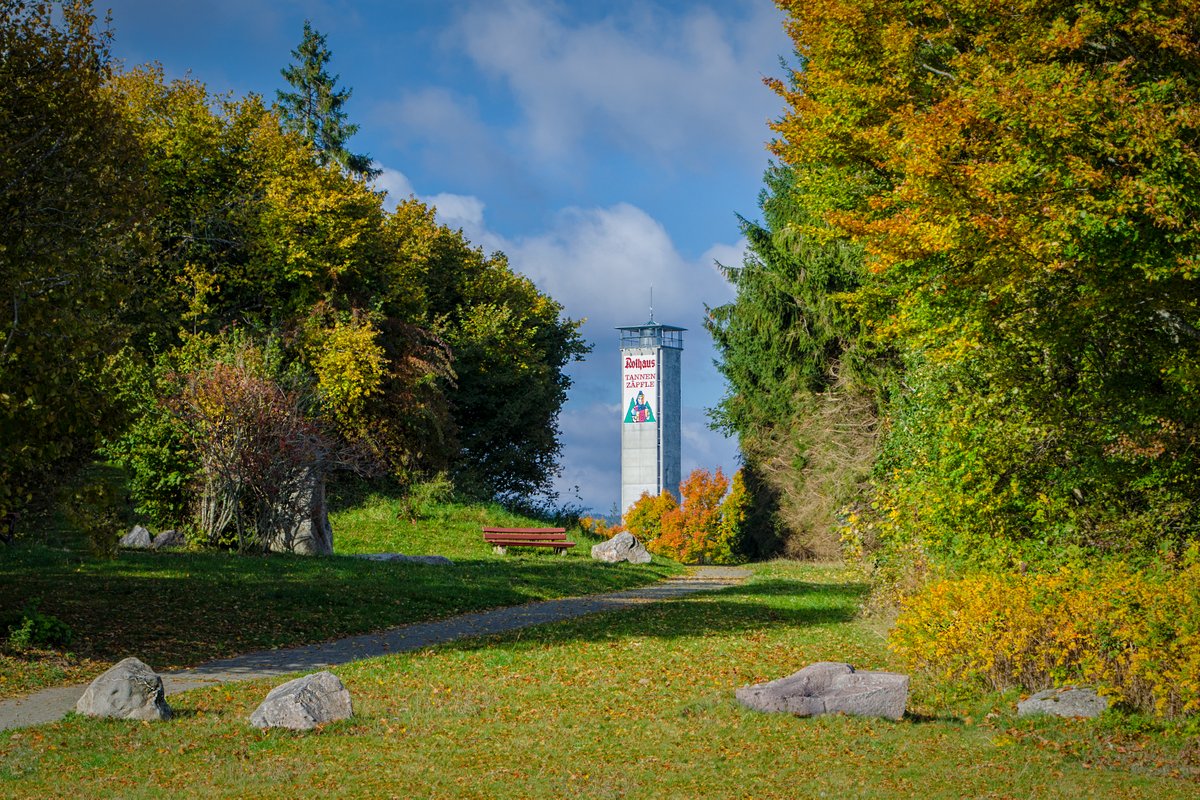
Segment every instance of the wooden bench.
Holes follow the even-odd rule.
[[[575,546],[575,542],[567,541],[564,528],[505,528],[483,527],[483,537],[486,543],[493,545],[496,554],[504,555],[509,547],[517,546],[528,547],[551,547],[561,554],[570,548]]]

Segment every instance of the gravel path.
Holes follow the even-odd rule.
[[[471,613],[432,622],[418,623],[320,644],[263,651],[210,662],[191,669],[162,675],[167,695],[215,684],[318,670],[366,658],[419,649],[459,639],[501,633],[536,625],[672,599],[738,584],[751,574],[747,570],[724,567],[702,567],[692,570],[687,576],[640,588],[590,596],[550,600]],[[0,701],[0,730],[35,725],[58,720],[74,707],[87,685],[75,685],[44,690],[23,698]]]

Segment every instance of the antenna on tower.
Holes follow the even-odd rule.
[[[653,298],[653,287],[651,284],[650,289],[650,313],[649,320],[652,324],[654,321]]]

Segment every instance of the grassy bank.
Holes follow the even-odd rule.
[[[442,504],[426,508],[422,518],[413,520],[395,499],[374,496],[332,515],[337,555],[331,558],[247,556],[216,552],[121,552],[116,559],[95,559],[80,551],[27,546],[0,547],[0,609],[11,613],[38,597],[38,610],[67,622],[76,635],[67,652],[33,651],[0,654],[0,697],[20,695],[45,686],[88,679],[118,659],[134,654],[161,671],[258,649],[315,642],[468,611],[554,597],[602,592],[656,581],[680,569],[666,562],[642,566],[601,564],[590,559],[590,540],[576,531],[572,537],[579,545],[563,557],[527,549],[496,557],[481,539],[481,524],[529,525],[537,522],[509,514],[498,506]],[[450,567],[365,561],[353,553],[398,552],[413,555],[444,555],[456,562]]]
[[[778,564],[760,568],[752,583],[725,592],[347,665],[337,670],[354,697],[356,717],[307,735],[252,730],[244,721],[275,681],[228,685],[176,696],[177,719],[167,724],[132,724],[72,717],[54,726],[0,734],[0,794],[15,797],[109,796],[152,797],[172,792],[199,797],[253,796],[573,798],[1041,797],[1195,797],[1196,754],[1182,735],[1118,724],[1016,719],[1011,696],[959,702],[920,680],[914,684],[909,717],[899,723],[838,717],[806,720],[747,712],[735,703],[732,692],[739,685],[779,677],[815,660],[848,660],[866,669],[891,666],[880,635],[856,613],[865,589],[834,569]]]

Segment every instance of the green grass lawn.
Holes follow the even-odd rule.
[[[539,523],[510,514],[498,506],[446,504],[429,507],[423,520],[397,519],[402,504],[385,497],[373,496],[332,515],[337,555],[331,558],[291,556],[244,556],[220,552],[121,552],[116,559],[95,559],[76,549],[15,546],[0,548],[0,612],[19,610],[31,598],[40,598],[39,611],[63,619],[77,634],[68,654],[44,651],[0,653],[0,698],[19,695],[50,685],[90,679],[117,660],[134,654],[160,672],[258,649],[320,641],[468,611],[555,597],[595,593],[647,584],[679,571],[679,566],[661,560],[649,565],[608,565],[590,560],[591,540],[576,530],[569,535],[578,545],[563,556],[532,549],[511,549],[508,556],[495,556],[481,538],[482,524],[527,525]],[[372,562],[352,557],[352,553],[397,552],[413,555],[446,555],[455,562],[452,567]]]
[[[784,675],[816,660],[847,660],[863,668],[893,667],[877,629],[856,615],[866,588],[835,568],[776,563],[758,567],[751,583],[722,592],[367,661],[335,669],[354,696],[355,718],[306,734],[253,730],[244,720],[277,680],[225,685],[173,697],[178,717],[169,723],[129,723],[72,717],[54,725],[0,734],[0,797],[188,797],[771,798],[845,797],[1134,798],[1197,797],[1196,746],[1178,731],[1137,731],[1131,723],[1016,719],[1012,695],[960,701],[922,680],[914,681],[909,717],[899,722],[838,717],[806,720],[744,711],[732,698],[735,687]]]

